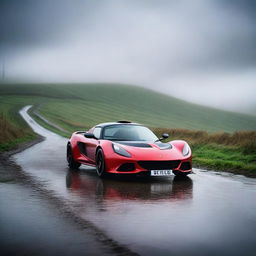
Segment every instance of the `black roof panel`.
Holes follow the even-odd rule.
[[[97,124],[95,127],[104,127],[114,125],[140,125],[140,124],[132,122],[130,122],[124,121],[126,122],[121,121],[121,122],[119,121],[117,122],[109,122]]]

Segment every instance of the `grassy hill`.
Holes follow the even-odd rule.
[[[30,104],[36,105],[39,113],[50,121],[55,123],[69,132],[78,129],[84,129],[92,126],[100,122],[119,120],[130,120],[144,124],[152,127],[175,128],[183,128],[197,130],[205,130],[211,132],[221,131],[230,132],[238,130],[256,130],[256,117],[237,113],[228,112],[193,104],[165,95],[139,87],[124,85],[100,84],[0,84],[0,106],[3,113],[11,111],[23,105]]]
[[[171,139],[184,139],[192,146],[194,166],[230,171],[254,177],[256,176],[256,116],[252,116],[224,111],[189,103],[175,98],[138,87],[124,85],[98,84],[0,84],[0,151],[7,150],[22,142],[32,140],[36,136],[18,114],[18,110],[26,105],[34,105],[31,113],[37,121],[47,128],[67,137],[75,130],[84,130],[100,122],[120,120],[130,120],[151,126],[159,136],[164,132],[168,132]],[[45,122],[45,118],[49,120],[50,124]],[[232,134],[226,132],[235,132]]]

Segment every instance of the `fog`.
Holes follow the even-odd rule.
[[[90,1],[74,0],[17,1],[11,0],[1,0],[0,5],[0,55],[5,81],[54,82],[96,82],[119,83],[138,85],[193,102],[229,110],[255,114],[256,110],[255,98],[256,92],[256,9],[255,1],[243,0],[175,0],[171,1],[157,0],[98,0]]]

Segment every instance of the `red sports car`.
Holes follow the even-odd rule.
[[[68,164],[71,169],[75,169],[79,168],[81,164],[91,165],[96,167],[97,174],[101,177],[108,173],[117,174],[143,174],[151,176],[165,176],[172,175],[172,171],[175,175],[184,176],[192,172],[192,154],[189,145],[184,141],[180,140],[176,140],[165,143],[161,142],[170,136],[163,133],[162,138],[158,138],[150,129],[142,125],[125,121],[115,122],[98,124],[86,132],[82,131],[78,131],[73,133],[67,145],[67,158]]]

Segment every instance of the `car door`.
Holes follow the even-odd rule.
[[[92,132],[94,134],[95,138],[88,139],[86,144],[87,152],[87,156],[92,164],[95,164],[95,159],[96,149],[99,143],[99,140],[101,132],[101,128],[99,127],[95,127]]]

